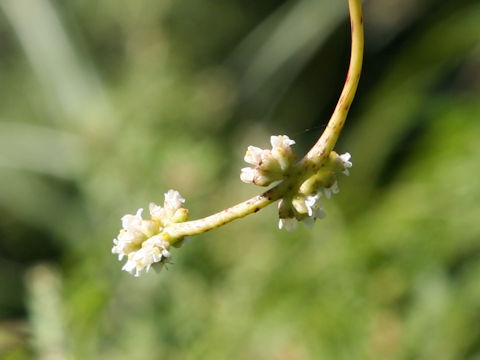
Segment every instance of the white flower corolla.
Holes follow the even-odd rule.
[[[143,209],[141,208],[140,207],[135,215],[128,214],[123,216],[121,220],[122,222],[122,227],[125,229],[129,228],[130,229],[141,226]]]
[[[285,135],[280,135],[276,136],[271,136],[270,141],[273,149],[263,149],[253,146],[249,146],[244,157],[245,162],[253,166],[241,169],[240,177],[243,182],[255,184],[261,186],[266,186],[275,181],[281,180],[289,169],[296,159],[296,155],[291,147],[295,142]]]
[[[164,208],[152,202],[149,205],[149,211],[152,218],[153,219],[155,219],[159,221],[166,216]]]
[[[344,169],[343,173],[348,176],[350,174],[348,169],[352,167],[353,165],[354,164],[350,161],[349,161],[351,157],[351,154],[347,152],[341,155],[339,155],[339,159],[340,159],[344,168]]]
[[[338,181],[335,181],[331,186],[327,188],[323,188],[326,198],[330,199],[332,194],[338,194],[340,190],[339,189],[338,185]]]
[[[183,203],[185,203],[185,199],[182,197],[178,191],[171,189],[166,193],[164,194],[165,198],[164,206],[175,211],[182,207]]]
[[[308,211],[308,216],[302,217],[302,221],[306,226],[312,227],[317,219],[322,219],[326,217],[326,215],[323,209],[319,200],[321,196],[321,193],[317,193],[316,195],[308,196],[305,201]]]
[[[286,171],[293,163],[296,159],[296,155],[291,147],[296,142],[285,135],[280,135],[278,136],[271,136],[270,140],[272,147],[272,155],[278,162],[282,170],[282,171]]]
[[[170,224],[168,223],[185,221],[186,219],[179,221],[181,217],[185,217],[185,210],[182,206],[185,200],[178,191],[174,190],[170,190],[164,194],[165,199],[163,207],[159,206],[154,203],[150,203],[149,208],[150,214],[153,220],[159,221],[163,226]]]
[[[138,277],[143,269],[147,273],[153,264],[159,263],[162,265],[169,261],[171,255],[169,251],[170,244],[166,241],[159,235],[155,235],[142,243],[142,247],[138,250],[129,254],[128,256],[128,260],[122,268],[122,269]]]
[[[267,185],[271,183],[271,180],[269,176],[265,175],[261,172],[256,169],[250,167],[246,167],[241,169],[240,179],[244,182],[247,183],[253,183],[259,185],[264,186],[263,184]]]
[[[316,195],[311,195],[306,197],[305,204],[307,208],[308,217],[312,218],[314,220],[318,218],[324,218],[326,215],[321,206],[321,202],[319,200],[321,196],[321,193],[317,193]]]
[[[257,166],[261,161],[265,159],[266,155],[268,155],[268,150],[263,150],[260,148],[253,146],[248,146],[247,151],[244,157],[244,161],[252,165],[253,165]]]
[[[148,271],[154,263],[166,263],[170,257],[168,236],[163,232],[163,228],[171,223],[182,222],[187,220],[188,216],[188,210],[182,207],[185,200],[178,191],[170,190],[165,195],[164,207],[151,203],[149,207],[151,219],[143,219],[142,216],[143,209],[139,209],[135,215],[128,214],[122,217],[122,228],[117,238],[113,240],[114,245],[111,252],[117,254],[120,261],[125,255],[129,259],[122,269],[138,276],[142,270]]]
[[[117,254],[120,261],[123,257],[133,251],[137,250],[146,239],[158,232],[159,228],[158,224],[151,220],[144,220],[141,215],[144,209],[139,209],[135,215],[131,215],[129,214],[122,217],[122,226],[123,228],[120,232],[117,238],[113,240],[114,244],[111,252]]]
[[[290,231],[295,230],[298,226],[298,222],[296,218],[283,218],[279,219],[279,229],[284,229],[288,231]]]

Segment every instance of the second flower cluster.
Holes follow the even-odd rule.
[[[300,221],[312,227],[316,219],[325,217],[320,200],[323,197],[329,198],[339,192],[337,176],[340,172],[349,175],[349,168],[352,167],[351,157],[349,153],[339,155],[333,150],[317,172],[304,181],[300,181],[279,201],[279,229],[294,230]],[[296,143],[284,134],[269,138],[273,149],[263,149],[253,146],[248,147],[244,160],[252,166],[241,169],[240,177],[242,181],[261,186],[268,186],[274,182],[284,180],[289,173],[297,158],[291,146]],[[295,178],[289,180],[295,183]]]

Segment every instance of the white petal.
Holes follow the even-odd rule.
[[[288,148],[292,145],[295,144],[295,141],[290,139],[288,136],[284,135],[279,135],[277,136],[271,136],[270,141],[273,149],[278,147],[281,148]]]
[[[330,199],[332,194],[336,194],[339,193],[340,189],[339,191],[338,183],[336,180],[332,185],[332,186],[328,188],[324,188],[324,190],[325,196],[329,199]]]
[[[255,169],[248,167],[246,167],[241,169],[240,180],[246,183],[253,183],[255,177],[255,173],[256,173]]]
[[[135,261],[129,259],[122,268],[122,270],[126,271],[132,274],[137,265]]]
[[[244,161],[252,165],[253,165],[257,166],[260,162],[262,158],[262,152],[265,151],[260,148],[253,146],[248,146],[246,153],[244,157]]]
[[[345,169],[349,168],[353,166],[352,162],[349,161],[351,157],[350,153],[347,152],[339,156],[339,157],[341,160]]]
[[[161,255],[166,258],[169,258],[171,255],[169,251],[167,250],[162,250]]]
[[[180,208],[185,201],[186,200],[182,197],[178,191],[171,189],[166,193],[164,194],[165,196],[165,201],[164,205],[172,209],[176,210]]]
[[[163,208],[160,206],[152,202],[149,205],[149,211],[152,218],[156,218],[159,219],[162,217],[163,213]]]
[[[286,218],[284,219],[280,219],[279,222],[279,229],[284,229],[288,231],[291,231],[296,229],[298,225],[298,221],[294,218]]]
[[[321,193],[317,193],[314,195],[310,195],[306,197],[305,204],[309,207],[311,207],[318,203],[320,198],[321,198]]]
[[[122,222],[122,227],[127,230],[130,228],[135,227],[140,225],[142,220],[142,216],[143,208],[140,208],[135,215],[128,214],[123,216],[121,220]]]
[[[321,193],[318,193],[314,195],[310,195],[306,197],[305,204],[307,208],[308,214],[310,216],[312,216],[316,208],[320,208],[320,204],[319,200],[321,196]]]

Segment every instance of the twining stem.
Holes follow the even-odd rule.
[[[170,235],[172,243],[185,236],[200,234],[221,226],[234,220],[256,212],[273,202],[282,198],[286,193],[299,186],[304,179],[318,170],[333,149],[340,134],[356,92],[362,67],[364,40],[361,0],[348,0],[352,35],[350,63],[344,87],[338,102],[325,130],[317,142],[297,165],[290,176],[271,189],[259,195],[217,213],[201,219],[168,225],[164,230]]]
[[[349,110],[354,98],[360,78],[363,60],[364,36],[361,0],[349,0],[349,6],[352,38],[350,63],[344,87],[341,94],[334,111],[325,130],[317,142],[307,154],[302,161],[313,161],[318,164],[332,151],[340,134],[346,119]]]

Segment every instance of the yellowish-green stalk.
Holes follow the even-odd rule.
[[[287,194],[299,188],[303,181],[317,171],[328,158],[335,145],[340,134],[356,92],[362,68],[364,40],[361,0],[348,0],[351,24],[351,31],[352,35],[350,64],[345,84],[338,102],[325,130],[317,142],[298,164],[294,168],[286,179],[271,189],[259,195],[217,213],[201,219],[168,225],[164,230],[170,237],[170,242],[174,243],[185,236],[200,234],[221,226],[234,220],[256,212],[273,202],[282,198]]]

